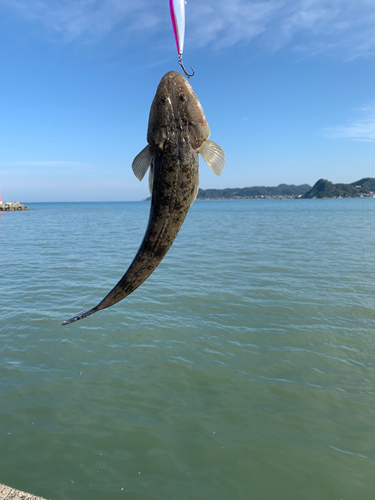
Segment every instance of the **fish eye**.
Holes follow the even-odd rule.
[[[161,95],[160,101],[163,103],[165,103],[167,99],[166,98],[164,95],[162,97]]]
[[[186,102],[187,98],[186,94],[181,94],[180,96],[180,100],[184,102],[185,100]]]

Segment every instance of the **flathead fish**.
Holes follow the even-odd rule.
[[[190,84],[181,74],[172,71],[164,75],[159,84],[150,111],[147,136],[148,145],[135,157],[132,166],[134,174],[141,181],[150,167],[149,185],[152,196],[148,225],[140,248],[125,274],[117,284],[99,304],[73,316],[61,325],[67,325],[115,304],[136,290],[153,272],[164,257],[173,243],[198,192],[199,179],[198,164],[198,152],[216,175],[221,175],[225,162],[225,153],[215,142],[208,140],[210,132],[202,107]]]

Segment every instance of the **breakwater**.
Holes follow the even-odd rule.
[[[38,497],[24,492],[19,490],[14,489],[6,486],[2,484],[0,484],[0,500],[45,500],[41,497]]]
[[[29,210],[27,206],[24,205],[17,201],[15,202],[1,202],[0,200],[0,211],[12,211]]]

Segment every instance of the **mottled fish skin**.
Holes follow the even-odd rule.
[[[147,140],[151,149],[152,159],[151,166],[153,174],[151,207],[148,224],[142,243],[131,265],[118,283],[97,306],[77,314],[66,321],[62,325],[69,324],[115,304],[137,289],[150,275],[156,268],[168,251],[176,237],[196,196],[199,181],[198,168],[198,149],[209,136],[210,132],[203,110],[198,99],[187,80],[178,72],[168,72],[161,80],[151,107],[148,127]]]

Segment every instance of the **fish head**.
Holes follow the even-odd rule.
[[[147,139],[148,143],[157,151],[162,151],[167,140],[173,140],[173,136],[178,130],[185,134],[185,139],[190,141],[191,145],[194,149],[198,149],[210,135],[210,130],[206,120],[204,112],[199,100],[186,78],[176,71],[171,71],[164,75],[159,84],[153,101],[151,107],[148,126]]]

